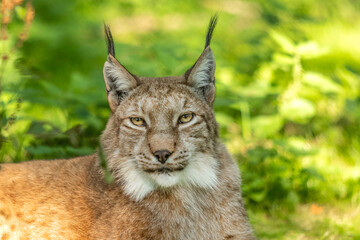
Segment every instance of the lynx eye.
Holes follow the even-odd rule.
[[[142,118],[136,117],[130,117],[130,120],[134,125],[139,126],[145,126],[145,122]]]
[[[179,123],[181,124],[190,122],[193,118],[194,116],[194,114],[192,113],[187,113],[183,115],[179,118]]]

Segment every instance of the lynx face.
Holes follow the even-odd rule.
[[[125,192],[138,202],[155,189],[169,189],[181,187],[215,188],[217,184],[217,176],[219,165],[214,147],[217,140],[217,126],[212,108],[215,92],[214,80],[215,60],[209,45],[212,32],[216,23],[216,17],[210,23],[205,49],[193,67],[188,70],[183,76],[177,77],[149,78],[135,76],[130,73],[116,60],[110,30],[106,28],[108,40],[109,55],[104,67],[104,76],[109,103],[112,113],[106,129],[102,136],[102,146],[105,151],[109,167],[118,183],[123,184]]]

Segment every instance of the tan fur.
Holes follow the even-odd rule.
[[[210,50],[205,50],[190,73],[180,77],[146,78],[130,75],[112,56],[107,59],[115,64],[116,70],[110,68],[112,76],[103,68],[109,104],[112,112],[101,138],[101,144],[108,167],[114,179],[112,183],[105,183],[103,170],[100,166],[101,159],[98,154],[65,160],[41,161],[32,161],[19,164],[0,164],[0,239],[122,239],[208,239],[255,239],[248,221],[241,196],[239,170],[218,137],[217,126],[212,108],[214,89],[212,85],[205,90],[200,90],[204,83],[192,78],[204,74],[196,69],[206,57],[212,61],[212,55],[206,55]],[[167,162],[163,165],[157,161],[154,152],[165,149],[172,153]],[[179,125],[178,120],[181,115],[190,112],[195,114],[191,122]],[[141,117],[147,122],[146,126],[135,126],[130,122],[129,117]],[[128,94],[121,98],[116,96],[124,85]],[[163,166],[170,170],[165,173],[157,172]],[[208,83],[213,84],[213,75]]]

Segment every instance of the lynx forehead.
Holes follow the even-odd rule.
[[[112,36],[109,28],[105,27],[108,45],[108,59],[104,66],[104,78],[113,120],[116,124],[117,140],[102,145],[107,153],[109,166],[118,182],[123,184],[125,192],[137,201],[141,200],[154,190],[160,188],[189,187],[193,186],[206,189],[216,188],[217,183],[219,163],[216,159],[215,143],[213,140],[217,138],[217,127],[212,108],[215,95],[214,75],[215,69],[215,59],[210,47],[210,41],[213,30],[216,24],[216,18],[213,18],[210,23],[205,49],[195,64],[183,76],[155,78],[137,77],[124,68],[116,58]],[[104,143],[109,134],[105,129],[103,136]]]

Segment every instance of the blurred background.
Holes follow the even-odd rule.
[[[33,159],[67,158],[94,153],[110,112],[107,103],[101,69],[107,56],[102,23],[109,24],[113,33],[118,58],[133,74],[150,77],[174,75],[182,75],[195,61],[203,50],[207,25],[211,15],[219,11],[219,21],[212,40],[212,46],[217,62],[216,78],[217,94],[215,109],[221,132],[221,136],[237,161],[242,172],[243,184],[242,188],[249,216],[259,239],[360,239],[360,17],[360,1],[356,0],[252,0],[186,0],[180,1],[110,0],[106,1],[84,0],[49,1],[45,0],[1,0],[0,72],[0,162],[18,162]]]

